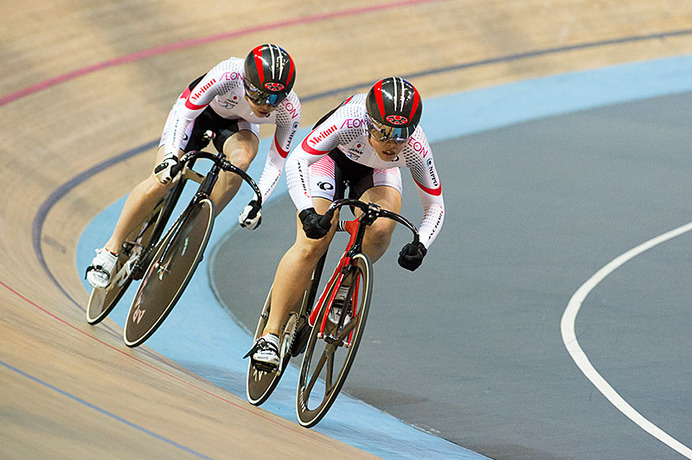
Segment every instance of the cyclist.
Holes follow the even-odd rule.
[[[156,155],[156,165],[151,175],[133,189],[126,201],[111,237],[102,248],[96,249],[96,255],[87,270],[86,278],[94,288],[107,288],[117,260],[117,253],[127,236],[146,216],[149,211],[164,195],[174,181],[170,170],[184,152],[203,149],[209,142],[208,130],[213,133],[213,144],[218,151],[222,151],[233,164],[246,171],[257,154],[259,141],[259,124],[275,124],[275,132],[258,185],[265,201],[277,184],[300,122],[301,108],[299,100],[293,90],[296,74],[294,62],[285,50],[274,44],[263,44],[254,48],[245,59],[232,57],[219,63],[208,72],[191,83],[179,97],[168,116]],[[236,193],[243,181],[238,175],[222,171],[211,195],[217,213],[221,211]],[[260,212],[251,217],[252,201],[239,216],[240,226],[254,230],[261,222]]]
[[[422,109],[421,95],[412,84],[399,77],[389,77],[377,82],[367,93],[352,96],[321,119],[311,133],[293,151],[286,164],[286,176],[290,195],[298,211],[298,226],[296,240],[280,261],[274,278],[270,314],[262,335],[248,353],[253,361],[271,367],[279,365],[278,335],[292,306],[297,303],[308,285],[314,268],[332,240],[338,215],[332,216],[331,222],[324,226],[319,221],[333,200],[343,198],[347,184],[350,197],[378,204],[384,209],[400,213],[402,186],[400,167],[409,168],[418,190],[424,213],[420,229],[420,244],[407,243],[401,251],[398,260],[399,265],[412,271],[420,266],[427,251],[441,229],[444,216],[444,205],[440,181],[425,134],[419,125]],[[382,256],[388,247],[396,223],[388,219],[377,219],[365,234],[363,249],[373,262]],[[339,291],[336,298],[342,303],[348,289]]]

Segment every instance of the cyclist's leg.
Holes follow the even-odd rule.
[[[398,167],[386,170],[374,170],[372,176],[372,186],[366,188],[359,198],[363,201],[376,203],[384,209],[398,213],[401,212],[402,190],[400,173]],[[368,229],[365,234],[363,245],[363,250],[373,263],[381,257],[388,248],[396,223],[390,219],[378,219]]]
[[[105,245],[106,249],[114,253],[118,252],[128,234],[130,234],[143,220],[152,209],[158,201],[162,198],[172,185],[171,183],[165,185],[160,183],[154,174],[152,169],[152,173],[143,181],[136,186],[129,195],[111,236]],[[163,147],[160,147],[156,155],[155,165],[159,164],[163,158]]]
[[[257,154],[259,142],[257,135],[251,130],[247,129],[241,129],[227,138],[223,144],[223,152],[231,163],[243,170],[246,171]],[[223,171],[219,175],[218,180],[211,194],[211,198],[215,206],[217,216],[236,194],[243,182],[241,177],[235,173]]]
[[[279,334],[288,314],[293,306],[298,302],[309,284],[312,273],[319,259],[326,250],[334,235],[339,213],[335,213],[330,232],[323,238],[316,240],[308,238],[303,231],[301,222],[297,218],[297,232],[295,244],[285,253],[280,262],[275,275],[272,292],[270,316],[264,329],[264,333]],[[317,212],[322,214],[326,212],[331,202],[321,198],[313,198],[313,203]]]

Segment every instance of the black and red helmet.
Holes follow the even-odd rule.
[[[366,98],[366,110],[371,122],[370,134],[380,141],[392,140],[399,141],[405,140],[412,135],[419,123],[422,113],[422,101],[419,93],[415,87],[409,82],[400,77],[388,77],[377,82],[369,91]]]
[[[279,46],[272,44],[263,44],[253,49],[245,59],[245,77],[244,81],[247,96],[254,104],[277,106],[285,99],[292,89],[295,81],[295,66],[289,54]]]

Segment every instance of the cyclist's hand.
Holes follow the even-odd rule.
[[[419,242],[417,243],[407,243],[402,249],[399,254],[398,262],[400,266],[408,270],[413,271],[417,269],[421,264],[427,252],[426,246]]]
[[[322,221],[324,216],[317,213],[314,208],[311,207],[300,212],[299,217],[302,223],[305,234],[312,239],[319,239],[325,236],[329,232],[331,225],[331,215],[330,219],[326,219],[326,226]]]
[[[178,157],[170,155],[172,156],[166,156],[160,164],[155,167],[154,173],[158,180],[163,184],[168,184],[173,179],[173,175],[171,170],[174,165],[178,164]]]
[[[257,208],[257,200],[252,200],[244,209],[238,217],[241,227],[252,230],[256,229],[261,223],[261,214],[260,209]]]

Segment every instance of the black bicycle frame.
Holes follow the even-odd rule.
[[[262,198],[261,193],[257,185],[251,177],[244,171],[228,161],[223,153],[217,153],[215,154],[203,151],[192,151],[185,154],[181,159],[181,161],[172,168],[172,174],[174,177],[184,168],[186,164],[193,164],[196,159],[202,158],[211,160],[213,163],[209,171],[200,185],[195,195],[181,215],[181,218],[174,225],[171,237],[167,239],[167,243],[160,258],[165,258],[172,242],[183,227],[190,215],[192,208],[196,205],[203,199],[208,199],[217,181],[220,171],[227,171],[237,174],[247,183],[251,186],[257,198],[255,208],[260,210],[262,203]]]

